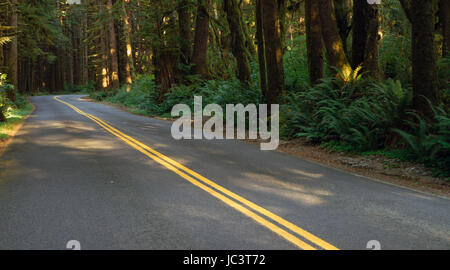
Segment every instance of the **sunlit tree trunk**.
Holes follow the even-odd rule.
[[[192,62],[195,66],[194,67],[194,72],[201,75],[204,79],[208,77],[207,56],[207,52],[209,32],[209,0],[198,0],[197,7],[197,13],[195,31],[194,46],[192,58]]]
[[[110,82],[109,78],[108,59],[108,51],[105,27],[102,24],[100,27],[100,40],[101,60],[100,70],[101,82],[101,88],[106,91],[109,90]]]
[[[319,11],[319,4],[317,0],[305,0],[305,14],[307,46],[308,62],[308,68],[310,80],[310,84],[316,84],[319,80],[323,78],[323,69],[324,65],[323,52],[323,46],[321,29]]]
[[[323,38],[326,49],[326,54],[329,65],[335,67],[339,70],[346,76],[351,73],[351,68],[346,56],[342,40],[341,39],[336,21],[335,11],[334,4],[334,0],[318,0],[320,7],[320,17],[322,33]]]
[[[129,20],[129,14],[126,7],[126,3],[129,3],[130,0],[122,0],[122,8],[123,24],[123,28],[125,40],[126,49],[125,66],[126,77],[127,91],[130,91],[132,82],[133,82],[135,75],[135,71],[133,59],[133,53],[131,41],[131,26]]]
[[[351,19],[351,14],[352,6],[351,8],[352,2],[351,0],[334,0],[335,2],[335,8],[336,20],[339,31],[339,34],[341,38],[346,55],[349,57],[347,53],[348,51],[347,44],[347,40],[352,28]],[[367,0],[354,0],[353,2],[363,1],[367,3]]]
[[[118,65],[117,46],[116,35],[114,25],[114,20],[112,6],[112,0],[108,0],[107,2],[107,6],[109,17],[108,23],[109,33],[110,52],[111,66],[111,88],[116,89],[120,87],[118,72]]]
[[[432,111],[428,105],[427,99],[434,104],[438,104],[440,99],[437,80],[436,65],[436,59],[434,43],[435,15],[435,11],[433,1],[413,0],[411,2],[412,41],[412,59],[413,81],[413,104],[415,109],[423,116],[430,118],[432,117]]]

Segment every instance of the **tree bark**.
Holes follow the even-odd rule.
[[[181,61],[184,65],[188,65],[191,63],[192,45],[191,17],[189,10],[189,0],[183,0],[179,2],[177,9],[179,20],[178,19],[179,24],[179,28],[181,40],[180,43]]]
[[[335,0],[335,8],[336,20],[339,31],[339,34],[341,38],[346,56],[348,51],[347,44],[347,40],[352,28],[351,19],[351,4],[352,6],[351,0]],[[367,0],[354,0],[354,2],[361,1],[363,1],[367,3]]]
[[[378,42],[379,38],[378,34],[379,28],[379,5],[374,4],[368,5],[367,22],[367,38],[365,47],[364,58],[364,62],[363,66],[362,71],[365,72],[366,76],[371,77],[378,80],[380,76],[379,61]]]
[[[439,3],[439,12],[440,20],[442,24],[443,42],[442,53],[443,57],[449,57],[450,55],[450,1],[448,0],[440,0]]]
[[[265,56],[264,35],[263,31],[262,18],[262,13],[261,0],[256,0],[256,33],[258,60],[259,67],[260,83],[261,93],[264,101],[266,100],[267,88],[267,70]]]
[[[107,91],[109,90],[110,82],[109,78],[108,59],[108,54],[106,37],[106,33],[104,25],[100,25],[100,42],[101,58],[100,73],[99,71],[101,78],[101,86],[103,90]]]
[[[411,23],[412,18],[411,11],[411,0],[399,0],[401,4],[406,16]],[[426,0],[428,1],[430,0]]]
[[[323,71],[324,64],[323,53],[323,47],[321,27],[320,21],[319,10],[319,4],[317,0],[305,0],[305,14],[307,46],[308,63],[308,67],[310,82],[313,85],[317,83],[322,79],[324,74]]]
[[[353,25],[352,29],[353,33],[352,38],[352,68],[355,69],[359,66],[363,64],[364,60],[365,49],[367,37],[367,22],[366,18],[367,14],[367,2],[364,0],[355,0],[353,6]]]
[[[109,29],[110,54],[111,64],[111,85],[112,89],[118,89],[120,86],[119,78],[118,73],[118,65],[117,46],[116,35],[114,26],[114,22],[112,6],[112,0],[108,0],[107,2],[107,6],[109,17],[108,27]]]
[[[277,0],[261,0],[262,16],[262,20],[264,39],[265,55],[267,74],[268,90],[266,96],[267,104],[276,104],[280,102],[279,98],[284,96],[285,92],[284,70],[283,65],[283,53],[281,39],[280,21],[278,15]]]
[[[438,104],[440,100],[437,78],[436,67],[436,58],[434,44],[435,12],[433,5],[433,1],[413,0],[411,2],[412,43],[412,59],[413,81],[413,104],[415,109],[423,116],[429,119],[432,118],[433,113],[428,104],[427,99],[433,104]]]
[[[131,26],[129,22],[129,14],[127,10],[126,5],[130,0],[122,0],[122,5],[123,27],[126,49],[125,66],[126,76],[127,92],[131,90],[131,85],[134,80],[135,75],[135,71],[133,57],[133,53],[131,41]]]
[[[341,39],[336,21],[335,11],[334,4],[334,0],[318,0],[320,5],[320,17],[322,34],[324,42],[326,49],[326,54],[329,65],[336,68],[346,76],[351,73],[351,68],[347,59],[344,48],[343,43]]]
[[[10,91],[8,91],[7,95],[8,99],[14,102],[16,99],[16,92],[18,88],[18,44],[17,35],[13,36],[10,41],[7,60],[8,64],[8,75],[9,81],[15,88]],[[17,28],[18,25],[17,0],[11,0],[12,9],[12,13],[10,19],[10,26]]]
[[[366,75],[377,79],[379,78],[378,49],[379,11],[378,12],[379,7],[375,4],[370,4],[364,0],[355,0],[353,8],[353,31],[352,54],[352,68],[355,69],[359,66],[362,66],[362,70]]]
[[[246,41],[245,32],[243,28],[242,14],[240,9],[239,4],[236,0],[225,0],[223,3],[224,9],[227,16],[227,19],[230,31],[232,52],[237,61],[238,73],[238,79],[243,83],[247,83],[250,81],[250,77],[249,54],[246,45]]]
[[[195,30],[194,47],[192,59],[192,63],[194,64],[194,72],[201,75],[204,79],[208,77],[207,56],[207,52],[209,33],[209,4],[210,0],[198,0],[197,9],[196,25]]]

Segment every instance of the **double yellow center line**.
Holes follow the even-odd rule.
[[[301,228],[292,223],[244,198],[221,186],[166,156],[160,153],[139,141],[125,134],[97,117],[86,113],[69,103],[62,100],[55,96],[54,99],[68,106],[78,113],[90,119],[97,124],[132,147],[175,173],[184,179],[215,197],[224,203],[252,219],[285,239],[301,249],[308,250],[313,250],[318,249],[312,245],[328,250],[337,250],[336,247]],[[299,236],[307,240],[312,244],[309,244],[297,237]],[[283,229],[280,225],[285,226]],[[291,231],[290,233],[286,229]]]

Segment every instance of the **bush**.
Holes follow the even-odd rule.
[[[434,174],[437,176],[441,176],[450,179],[450,114],[444,106],[434,106],[429,103],[434,113],[434,122],[429,123],[416,114],[414,113],[410,113],[417,121],[413,121],[405,120],[409,126],[410,133],[399,129],[393,129],[393,131],[399,134],[403,139],[417,160],[424,163],[428,166],[434,168]]]
[[[304,91],[289,94],[287,105],[282,106],[281,133],[285,138],[303,137],[312,142],[319,143],[334,141],[350,147],[346,148],[358,151],[383,148],[391,133],[391,128],[402,124],[402,120],[410,104],[411,94],[410,89],[404,89],[398,81],[388,80],[383,83],[374,83],[361,79],[356,79],[346,83],[336,78],[327,78],[321,83]]]

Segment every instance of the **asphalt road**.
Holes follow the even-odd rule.
[[[84,115],[50,96],[32,97],[36,109],[6,151],[0,158],[0,249],[65,249],[68,240],[78,240],[82,249],[299,249],[302,242],[319,249],[332,246],[341,249],[365,249],[368,241],[377,240],[383,249],[450,249],[450,200],[383,183],[326,167],[273,151],[260,151],[258,146],[231,140],[174,140],[170,133],[171,123],[135,115],[105,105],[79,100],[80,96],[60,96],[60,99],[83,111]],[[143,144],[159,154],[145,154]],[[187,177],[185,166],[197,175]],[[183,165],[169,165],[174,160]],[[142,144],[137,146],[130,138]],[[114,131],[111,126],[122,132]]]

